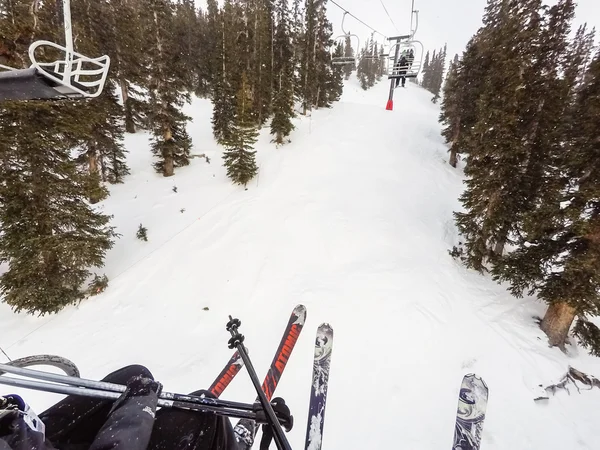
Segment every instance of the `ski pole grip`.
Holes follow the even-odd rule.
[[[241,322],[238,318],[234,319],[230,314],[229,319],[230,319],[226,326],[227,331],[232,332],[237,332],[237,329],[241,326]]]

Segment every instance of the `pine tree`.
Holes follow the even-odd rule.
[[[102,266],[105,252],[112,247],[115,233],[108,223],[110,217],[96,213],[88,205],[85,197],[90,181],[88,174],[79,170],[71,155],[72,149],[81,146],[86,136],[88,121],[70,101],[44,102],[3,102],[0,106],[0,219],[2,230],[0,237],[0,263],[6,262],[8,269],[0,278],[0,289],[4,301],[16,310],[42,314],[57,312],[66,305],[80,301],[85,295],[81,287],[90,273],[88,268]],[[61,40],[62,24],[57,26],[55,18],[60,17],[57,3],[44,2],[31,9],[29,2],[0,0],[0,27],[3,31],[0,40],[0,63],[18,67],[27,67],[27,49],[30,43],[38,39]],[[90,41],[90,29],[81,27],[82,50],[86,51],[98,43]],[[81,10],[76,10],[74,16],[80,26]]]
[[[443,49],[441,49],[436,60],[435,64],[435,68],[432,76],[430,89],[434,96],[432,99],[432,103],[437,103],[440,97],[440,93],[443,81],[444,74],[445,68],[445,63],[447,47],[446,44]]]
[[[223,141],[225,151],[223,157],[228,177],[236,184],[246,186],[249,181],[256,175],[258,170],[255,159],[256,152],[253,148],[258,136],[258,132],[255,125],[252,112],[252,101],[249,87],[245,73],[243,73],[241,86],[236,98],[237,100],[237,108],[235,120],[232,129],[231,137]]]
[[[305,19],[304,34],[304,38],[302,42],[300,76],[301,93],[300,95],[302,102],[303,112],[304,116],[316,103],[317,89],[315,76],[316,72],[316,55],[315,50],[317,46],[317,24],[318,2],[314,0],[306,0],[304,19]]]
[[[146,5],[140,0],[112,0],[108,2],[102,2],[106,5],[100,11],[88,16],[90,20],[84,20],[93,26],[93,34],[101,49],[100,54],[108,54],[111,58],[109,77],[117,83],[123,101],[125,118],[125,131],[133,134],[137,128],[148,128],[148,103],[145,97],[145,92],[148,86],[146,75],[148,56],[144,49],[145,28],[142,23],[141,14]],[[91,5],[98,5],[100,1],[84,0]],[[99,16],[105,19],[101,21],[95,19]],[[77,7],[77,2],[72,2],[73,7]]]
[[[376,41],[374,45],[373,60],[373,67],[375,79],[377,81],[381,81],[381,79],[383,75],[383,69],[381,65],[382,57],[381,59],[379,46],[377,42]]]
[[[357,77],[359,80],[360,85],[363,90],[367,90],[371,87],[369,84],[369,78],[368,74],[369,70],[368,53],[368,49],[366,45],[361,51],[358,64],[357,71]]]
[[[355,54],[352,45],[352,41],[349,35],[345,38],[342,56],[349,58],[353,58]],[[343,64],[344,78],[348,81],[353,71],[357,69],[355,64]]]
[[[86,168],[90,177],[89,192],[88,197],[93,204],[101,200],[109,194],[100,184],[101,182],[116,183],[122,183],[124,179],[130,172],[126,162],[126,151],[123,146],[123,131],[122,124],[124,120],[123,108],[118,104],[114,86],[109,84],[104,89],[103,94],[92,102],[79,105],[81,117],[86,119],[81,121],[86,130],[77,160],[80,165]]]
[[[343,71],[341,66],[332,67],[331,60],[331,49],[334,43],[332,39],[333,29],[331,22],[327,18],[327,11],[326,13],[327,0],[322,0],[319,6],[317,16],[317,34],[316,47],[317,81],[318,85],[316,107],[330,107],[333,102],[338,101],[342,94],[343,90]]]
[[[226,0],[219,18],[219,45],[215,67],[215,78],[213,84],[213,115],[212,120],[213,134],[216,140],[221,144],[231,139],[236,110],[236,87],[238,83],[238,76],[242,69],[239,56],[241,46],[226,35],[230,33],[235,36],[241,36],[242,30],[240,24],[242,23],[241,10],[230,0]]]
[[[430,67],[430,55],[429,51],[427,51],[422,68],[422,79],[421,86],[425,87],[425,80]]]
[[[326,16],[326,0],[306,0],[305,17],[305,32],[302,49],[302,61],[300,70],[303,108],[303,114],[314,107],[329,107],[332,102],[340,98],[343,87],[343,73],[340,68],[332,69],[331,63],[330,48],[333,44],[332,39],[332,27]]]
[[[384,55],[384,51],[383,44],[380,48],[379,55],[379,59],[378,63],[379,65],[379,69],[378,78],[381,79],[384,75],[386,72],[386,63],[387,59]],[[412,80],[416,82],[416,78]]]
[[[463,95],[463,91],[459,88],[460,78],[459,74],[460,66],[460,62],[457,54],[450,66],[443,90],[444,94],[444,98],[441,107],[440,122],[447,124],[442,133],[446,140],[450,145],[449,151],[450,155],[449,162],[451,166],[456,168],[458,160],[458,152],[457,143],[461,127],[461,102]]]
[[[574,8],[573,1],[563,0],[549,10],[544,38],[540,43],[540,57],[538,71],[549,78],[545,84],[534,86],[539,96],[537,119],[533,119],[538,137],[536,157],[548,163],[531,175],[542,183],[536,204],[524,216],[516,249],[501,260],[495,271],[496,278],[510,281],[512,293],[518,296],[526,289],[548,303],[549,307],[541,323],[541,328],[548,336],[551,345],[564,346],[571,326],[576,316],[581,317],[574,331],[583,346],[589,346],[591,353],[598,354],[600,347],[597,338],[599,331],[586,317],[600,313],[600,271],[600,247],[597,236],[600,231],[600,170],[599,148],[600,136],[596,123],[600,108],[600,55],[597,55],[582,79],[581,73],[593,45],[593,35],[580,28],[574,42],[567,48],[566,40]],[[554,92],[548,96],[549,88]]]
[[[86,177],[80,173],[70,155],[70,150],[82,140],[78,130],[73,130],[72,123],[77,121],[77,112],[65,102],[6,102],[0,105],[0,165],[4,168],[0,173],[0,221],[3,231],[0,237],[0,262],[8,262],[8,270],[0,278],[0,290],[6,303],[16,311],[42,314],[59,312],[66,305],[77,303],[85,296],[81,287],[90,274],[89,268],[102,266],[105,252],[113,246],[114,231],[108,224],[110,217],[96,213],[88,205],[84,196]]]
[[[292,86],[294,99],[300,101],[302,100],[302,91],[301,87],[303,78],[301,73],[303,60],[302,54],[305,36],[303,18],[304,20],[304,11],[300,0],[293,0],[292,12],[291,29],[292,52],[293,80]]]
[[[480,31],[469,42],[461,58],[455,66],[456,70],[452,77],[449,77],[440,119],[446,126],[443,131],[446,142],[450,144],[450,164],[454,166],[457,162],[459,155],[468,155],[474,125],[479,118],[476,106],[483,91],[485,77],[491,66],[494,56],[492,52],[486,51],[483,42],[483,35]]]
[[[274,64],[274,72],[276,75],[276,80],[273,109],[274,115],[271,125],[271,134],[276,135],[274,140],[277,145],[282,145],[291,132],[294,128],[292,124],[291,119],[295,116],[292,84],[293,82],[293,54],[292,43],[290,33],[290,26],[289,13],[286,0],[278,0],[276,6],[277,22],[274,43],[274,51],[275,55]]]
[[[158,160],[154,164],[154,168],[165,177],[174,176],[174,168],[189,165],[189,154],[191,146],[191,140],[185,128],[187,122],[190,118],[183,114],[180,109],[189,96],[182,93],[186,83],[185,76],[181,71],[181,67],[175,62],[178,55],[174,55],[168,50],[175,47],[173,30],[174,16],[174,5],[167,0],[150,0],[146,12],[148,19],[148,51],[155,56],[152,60],[149,70],[150,82],[150,101],[153,137],[151,146],[152,152]]]
[[[367,44],[365,59],[366,59],[366,72],[367,84],[369,88],[373,87],[375,85],[377,68],[376,65],[376,61],[377,59],[375,49],[375,45],[372,34],[371,37]]]
[[[176,72],[181,74],[183,88],[189,92],[199,92],[204,95],[208,90],[207,84],[208,80],[199,78],[199,74],[204,70],[201,65],[205,62],[201,51],[203,48],[204,41],[199,19],[196,12],[193,0],[177,0],[174,11],[172,24],[173,28],[173,36],[171,52],[173,53],[172,63]]]
[[[109,80],[102,96],[92,102],[81,102],[77,105],[68,104],[65,108],[77,108],[80,114],[77,121],[71,123],[71,127],[83,132],[79,149],[80,153],[78,161],[84,173],[86,172],[84,188],[90,202],[95,203],[107,197],[109,192],[101,183],[108,180],[103,175],[113,168],[120,181],[129,172],[124,160],[124,151],[121,143],[122,133],[123,110],[118,103]],[[105,42],[113,37],[111,26],[103,27],[91,18],[110,14],[109,6],[106,1],[81,0],[72,7],[72,22],[77,34],[77,50],[86,55],[98,55],[114,51],[114,47]],[[61,12],[56,10],[56,4],[49,3],[38,8],[39,18],[48,29],[40,32],[49,37],[46,33],[51,33],[53,39],[62,31],[59,24],[54,23],[55,14]]]
[[[328,66],[332,69],[328,73],[328,78],[325,86],[327,94],[327,103],[320,106],[328,106],[332,103],[338,101],[341,97],[343,93],[344,66],[340,65],[336,65],[334,66]],[[343,47],[339,45],[338,52],[339,56],[342,56],[343,51]]]
[[[140,224],[136,233],[136,238],[143,241],[147,242],[148,240],[147,232],[148,232],[147,228]]]
[[[422,82],[421,86],[427,90],[431,90],[432,80],[433,76],[433,72],[435,69],[435,62],[437,58],[436,55],[436,51],[434,50],[430,61],[428,62],[426,58],[426,65],[423,69]],[[427,52],[427,56],[430,54]]]
[[[265,123],[271,113],[274,79],[273,67],[274,57],[273,37],[274,35],[273,0],[249,0],[239,3],[243,9],[241,29],[238,41],[239,47],[245,50],[237,53],[241,62],[240,73],[244,70],[247,74],[249,88],[252,94],[253,102],[253,113],[257,122],[261,125]]]
[[[204,34],[206,47],[205,48],[206,62],[208,74],[208,83],[211,88],[211,95],[217,81],[221,78],[218,74],[222,72],[223,58],[223,40],[224,36],[222,12],[219,10],[219,6],[216,0],[207,0],[206,27]]]
[[[523,144],[524,135],[520,120],[524,103],[521,93],[521,86],[525,83],[533,83],[534,79],[525,80],[523,76],[535,60],[535,42],[539,38],[540,26],[539,12],[541,5],[538,0],[529,0],[520,4],[496,0],[489,0],[484,19],[485,29],[478,42],[482,52],[490,54],[490,64],[477,105],[477,120],[464,142],[468,146],[469,161],[465,170],[467,187],[460,199],[466,211],[455,213],[457,225],[465,240],[465,262],[470,267],[483,271],[487,260],[500,256],[526,205],[523,204],[523,170],[529,158],[529,148]]]

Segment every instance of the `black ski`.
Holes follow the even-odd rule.
[[[322,445],[323,433],[330,367],[333,344],[333,330],[331,326],[325,323],[318,328],[316,337],[311,388],[311,392],[305,444],[305,450],[320,450]]]

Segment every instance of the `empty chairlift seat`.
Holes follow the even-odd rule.
[[[34,67],[26,69],[0,72],[0,101],[7,100],[32,100],[41,99],[79,98],[84,97],[79,91],[85,89],[85,86],[75,83],[65,85],[48,78],[45,74]],[[76,90],[72,88],[76,86]]]
[[[72,98],[93,98],[98,96],[102,93],[106,80],[110,64],[110,58],[106,55],[96,58],[90,58],[74,51],[71,26],[70,0],[63,0],[64,25],[65,33],[65,47],[52,42],[43,40],[33,42],[29,48],[29,57],[32,64],[28,69],[17,69],[6,66],[0,65],[0,101],[46,100]],[[36,58],[36,50],[40,47],[51,47],[51,53],[62,55],[62,59],[51,62],[39,62]]]

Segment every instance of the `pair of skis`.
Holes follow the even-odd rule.
[[[311,389],[305,448],[307,450],[320,450],[322,441],[329,373],[333,341],[333,330],[329,324],[323,324],[318,327],[316,336]],[[272,400],[276,388],[306,321],[306,308],[302,305],[298,305],[293,310],[270,367],[262,385],[262,389],[268,401]],[[243,367],[244,363],[240,354],[236,351],[209,389],[218,398]],[[234,431],[238,440],[244,444],[247,449],[251,448],[258,428],[254,421],[247,419],[241,419],[235,427]]]
[[[310,401],[305,443],[305,450],[321,450],[323,431],[330,365],[333,341],[333,329],[327,324],[323,324],[318,328],[316,336]],[[479,450],[480,447],[488,397],[488,387],[482,379],[473,374],[464,375],[460,388],[452,450]],[[293,311],[262,387],[269,401],[272,400],[273,394],[306,320],[306,308],[300,304]],[[216,396],[220,396],[244,365],[240,354],[236,352],[210,387],[210,391]],[[243,418],[235,427],[236,434],[249,450],[253,443],[257,428],[253,421]]]

